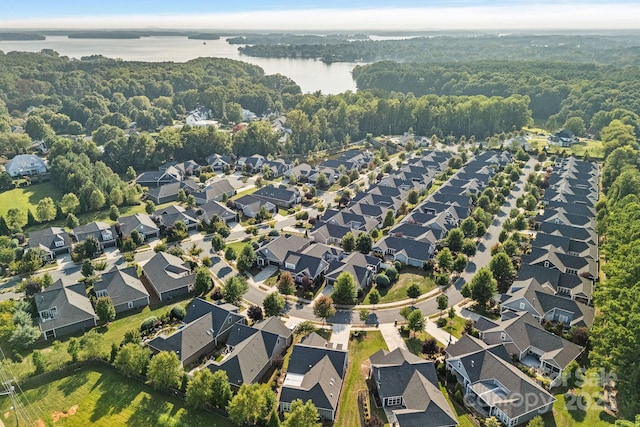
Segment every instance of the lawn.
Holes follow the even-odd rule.
[[[568,410],[567,403],[576,404],[577,402],[566,401],[564,395],[565,389],[554,395],[557,400],[554,404],[553,410],[553,414],[546,414],[544,417],[546,426],[569,427],[583,426],[594,427],[601,427],[610,426],[615,423],[615,418],[603,410],[603,406],[596,404],[602,397],[602,388],[597,380],[596,370],[588,370],[586,376],[585,384],[579,389],[575,393],[585,397],[584,406],[578,402],[577,406],[585,409]]]
[[[414,354],[420,357],[425,358],[425,356],[422,352],[422,345],[424,341],[428,339],[433,338],[430,334],[425,331],[418,332],[414,336],[414,333],[403,330],[401,334],[409,351]],[[443,343],[437,342],[442,346],[443,346]]]
[[[258,189],[258,187],[252,187],[240,192],[231,197],[231,200],[236,200],[245,195],[248,195],[253,193],[257,191]]]
[[[348,345],[349,357],[347,375],[344,384],[335,426],[360,426],[360,417],[357,401],[358,391],[367,389],[366,381],[361,368],[362,363],[366,360],[374,353],[381,349],[388,349],[380,331],[361,331],[357,338],[352,337]],[[371,405],[375,413],[375,405]],[[382,412],[383,421],[386,421]]]
[[[464,330],[465,324],[466,319],[461,317],[457,316],[450,320],[445,312],[445,316],[448,322],[448,324],[443,329],[456,338],[461,338],[463,330]]]
[[[419,285],[421,293],[422,294],[426,293],[435,288],[437,286],[424,270],[413,267],[405,266],[400,273],[398,280],[393,285],[388,288],[379,287],[378,290],[381,296],[380,303],[386,303],[399,301],[408,299],[406,292],[409,287],[414,283]],[[369,302],[368,294],[364,301],[367,305]]]
[[[45,422],[37,425],[75,426],[142,426],[164,426],[180,424],[186,426],[232,426],[227,419],[217,415],[185,408],[184,403],[179,399],[157,392],[148,386],[127,378],[105,367],[96,367],[87,368],[64,378],[46,383],[41,383],[25,391],[25,396],[31,404],[27,410],[33,421],[40,420]],[[2,422],[9,427],[16,426],[15,418],[11,410],[12,402],[4,396],[0,402],[0,411],[3,415]],[[53,417],[58,418],[60,411],[69,411],[56,422]],[[20,425],[26,425],[23,418]]]
[[[459,405],[455,403],[453,403],[445,387],[441,385],[440,388],[447,401],[452,408],[457,418],[460,427],[476,427],[476,425],[472,422],[470,417],[468,413]]]
[[[11,208],[18,208],[24,213],[26,219],[26,211],[30,208],[35,215],[35,207],[41,199],[45,197],[50,197],[55,201],[59,200],[63,195],[52,182],[48,182],[30,185],[26,187],[14,189],[0,193],[0,215],[6,216],[7,211]]]

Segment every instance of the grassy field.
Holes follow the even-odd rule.
[[[406,292],[409,287],[414,283],[419,285],[421,293],[421,295],[435,288],[436,286],[434,282],[423,270],[413,267],[405,266],[400,273],[399,278],[393,285],[388,288],[378,288],[381,297],[380,299],[380,303],[388,303],[408,299]],[[368,294],[364,300],[364,304],[369,304]]]
[[[448,323],[443,329],[444,330],[456,338],[461,338],[464,328],[466,319],[458,316],[455,316],[452,320],[447,317]]]
[[[236,200],[245,195],[248,195],[253,193],[257,191],[258,189],[258,187],[253,187],[240,192],[231,197],[231,200]]]
[[[471,420],[468,414],[460,405],[453,403],[449,396],[445,387],[441,385],[440,389],[451,407],[453,408],[453,411],[458,419],[459,427],[477,427]]]
[[[225,418],[202,411],[187,409],[181,400],[157,392],[149,387],[103,367],[90,367],[67,377],[47,383],[38,384],[24,393],[31,404],[28,409],[30,417],[44,421],[37,425],[76,426],[172,426],[177,424],[187,426],[231,426],[230,422]],[[10,408],[12,404],[8,397],[0,397],[0,411],[3,423],[8,427],[16,426],[14,415]],[[25,420],[20,420],[20,425],[24,425]],[[64,411],[68,413],[60,416]]]
[[[575,393],[585,397],[584,405],[575,405],[585,409],[580,409],[568,410],[567,403],[574,405],[575,401],[566,402],[564,394],[566,390],[562,389],[554,395],[557,400],[554,404],[553,410],[553,414],[546,414],[544,418],[546,426],[561,427],[601,427],[610,426],[615,423],[615,418],[603,410],[603,406],[597,404],[602,397],[602,389],[599,385],[595,375],[595,371],[591,370],[587,372],[585,384],[579,389]]]
[[[26,213],[29,208],[35,213],[35,207],[40,200],[45,197],[50,197],[55,201],[59,200],[63,194],[58,190],[54,184],[50,182],[36,184],[26,187],[18,188],[0,193],[0,215],[5,216],[7,212],[10,208],[17,208],[24,212],[26,220]]]
[[[366,360],[374,353],[381,349],[388,349],[381,333],[377,331],[368,331],[366,332],[360,332],[359,338],[352,338],[349,343],[349,365],[346,378],[343,386],[343,390],[335,426],[356,426],[360,425],[360,419],[357,401],[358,391],[367,389],[365,378],[361,369],[362,363]],[[382,421],[386,421],[384,417]]]
[[[401,332],[401,335],[406,344],[409,351],[414,354],[420,357],[426,357],[422,352],[422,343],[428,339],[433,338],[430,334],[425,331],[417,332],[419,333],[410,332],[404,331],[406,332]],[[443,343],[439,343],[440,345],[444,345]]]

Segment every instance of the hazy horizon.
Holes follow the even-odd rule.
[[[514,1],[462,0],[450,1],[436,0],[429,6],[422,6],[425,2],[413,1],[394,2],[392,6],[385,6],[388,2],[373,0],[366,2],[341,2],[334,0],[301,4],[288,0],[267,3],[250,0],[241,4],[214,5],[203,0],[194,0],[188,3],[190,10],[186,13],[184,5],[173,2],[149,1],[128,3],[123,0],[113,0],[107,4],[89,4],[72,1],[63,3],[33,0],[28,11],[15,5],[3,9],[3,15],[0,19],[0,28],[4,30],[50,30],[99,29],[104,30],[127,29],[153,29],[227,31],[358,31],[399,32],[479,30],[533,31],[591,31],[640,29],[640,3],[622,0],[611,3],[596,0],[579,2],[563,0],[558,1],[540,0],[536,3]]]

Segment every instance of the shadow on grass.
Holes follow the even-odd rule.
[[[138,394],[139,390],[130,386],[129,381],[117,374],[102,370],[102,374],[100,380],[100,395],[95,404],[95,409],[91,416],[90,421],[95,422],[108,415],[119,413],[130,405]]]
[[[66,396],[68,396],[74,392],[83,385],[87,383],[88,379],[88,375],[86,371],[82,372],[66,378],[57,388]]]
[[[169,404],[166,402],[160,402],[152,400],[149,396],[144,396],[137,407],[136,410],[127,421],[127,425],[134,426],[152,426],[159,425],[161,420],[164,425],[172,425],[170,422],[171,415],[167,414]]]

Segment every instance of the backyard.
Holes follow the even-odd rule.
[[[112,426],[116,425],[129,426],[173,426],[177,424],[187,426],[232,426],[228,420],[220,416],[203,411],[187,409],[180,399],[157,392],[150,387],[132,379],[127,378],[105,367],[94,366],[83,369],[63,378],[52,381],[41,380],[25,391],[22,402],[27,408],[28,414],[38,426],[50,425],[71,426]],[[8,427],[17,426],[9,397],[1,397],[0,402],[0,413],[4,414],[1,420]],[[24,423],[24,419],[19,422]]]
[[[416,284],[420,287],[420,295],[424,294],[434,289],[436,286],[433,280],[424,270],[414,267],[404,266],[400,272],[398,280],[392,285],[387,288],[374,286],[372,289],[377,289],[380,294],[380,299],[379,303],[389,303],[408,299],[407,294],[407,290],[411,285]],[[370,304],[368,294],[364,301],[365,304]]]
[[[366,332],[359,332],[359,336],[351,338],[348,346],[349,352],[349,364],[346,378],[343,385],[342,391],[341,402],[334,426],[356,426],[360,425],[360,416],[357,402],[358,392],[367,389],[365,377],[366,373],[362,370],[362,364],[374,353],[381,349],[388,349],[381,333],[377,331],[368,331]],[[383,421],[387,421],[382,410],[377,411],[373,402],[371,406],[373,413],[377,413]]]

